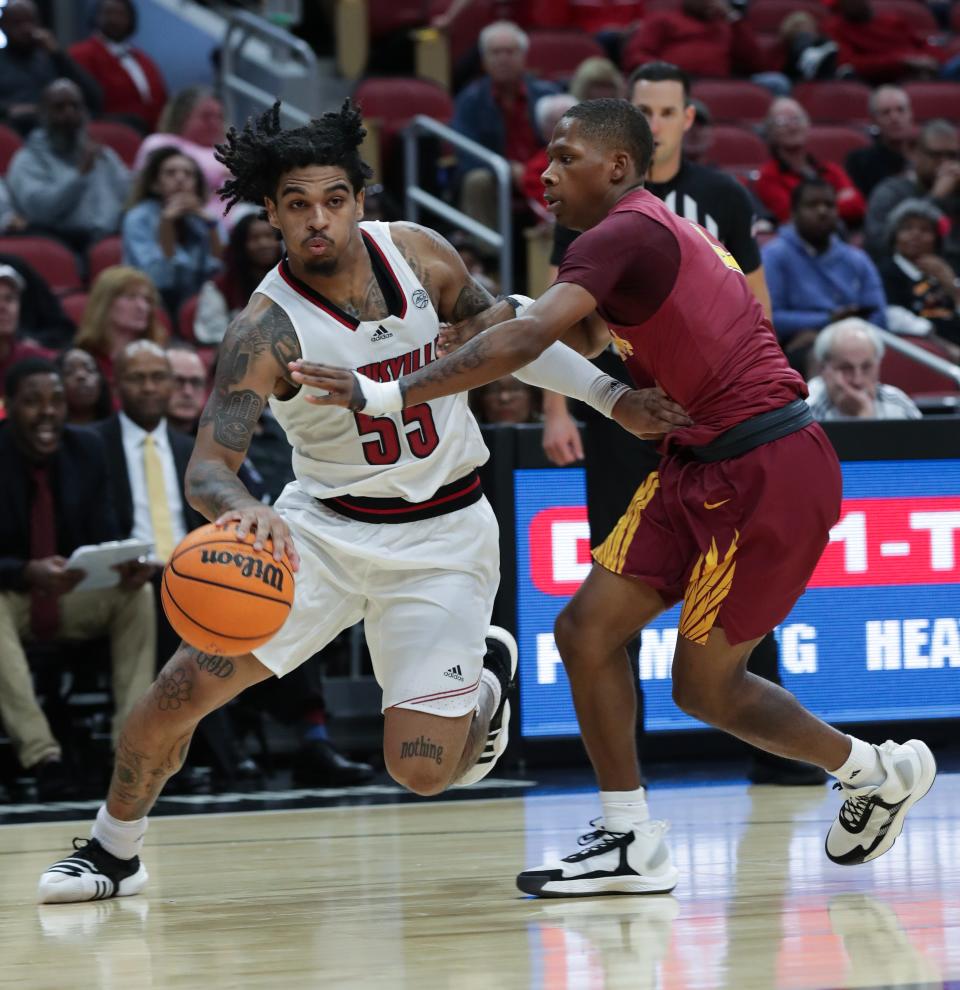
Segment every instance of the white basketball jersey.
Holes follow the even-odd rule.
[[[488,451],[463,393],[406,408],[400,413],[375,418],[338,407],[321,407],[306,402],[303,389],[286,401],[271,397],[271,406],[293,449],[293,470],[302,488],[314,497],[327,498],[346,494],[425,501],[439,488],[465,475],[488,459]],[[435,360],[439,321],[429,297],[392,241],[388,222],[360,222],[360,230],[390,313],[384,320],[358,321],[293,275],[285,259],[263,279],[256,291],[270,298],[286,312],[298,336],[304,360],[351,368],[379,381],[395,380]]]

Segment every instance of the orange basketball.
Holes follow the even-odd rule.
[[[255,550],[253,544],[255,537],[250,533],[240,542],[233,528],[221,528],[208,524],[188,534],[175,550],[164,570],[161,591],[163,607],[171,626],[190,645],[205,653],[232,656],[241,655],[265,643],[277,633],[289,615],[294,597],[294,577],[288,560],[274,561],[270,541],[264,550]]]

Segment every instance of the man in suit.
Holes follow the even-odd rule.
[[[0,566],[0,719],[12,740],[21,766],[35,773],[40,799],[63,797],[65,780],[61,749],[36,698],[24,643],[92,639],[105,635],[110,636],[115,710],[113,739],[134,703],[149,687],[155,668],[155,626],[153,597],[145,584],[151,571],[135,563],[123,569],[118,588],[95,591],[73,591],[84,573],[66,568],[68,556],[79,546],[120,538],[107,477],[106,458],[101,440],[90,432],[65,425],[66,407],[63,385],[54,364],[45,358],[28,357],[12,366],[6,374],[7,418],[0,428]]]

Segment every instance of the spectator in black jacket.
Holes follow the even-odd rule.
[[[84,640],[110,635],[113,676],[114,738],[135,701],[148,689],[155,668],[154,609],[151,591],[144,586],[150,572],[135,563],[123,568],[118,588],[94,591],[74,591],[84,573],[65,567],[70,554],[78,547],[118,538],[119,532],[108,485],[105,453],[100,439],[86,430],[65,426],[66,404],[63,386],[55,366],[44,358],[26,358],[6,373],[7,421],[0,426],[0,600],[0,717],[22,765],[36,774],[40,798],[58,797],[65,782],[61,749],[36,698],[24,645],[35,641]]]
[[[845,169],[865,198],[869,198],[871,191],[884,179],[904,173],[911,166],[907,156],[914,139],[914,124],[910,99],[906,91],[897,86],[888,85],[879,87],[871,93],[869,104],[873,121],[874,143],[867,147],[855,149],[848,154]]]

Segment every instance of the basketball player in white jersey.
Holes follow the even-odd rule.
[[[291,132],[279,127],[279,105],[229,136],[219,155],[234,175],[220,190],[229,206],[240,200],[264,202],[270,222],[282,233],[288,255],[264,280],[229,329],[220,350],[214,391],[204,412],[186,481],[187,499],[209,519],[272,543],[277,560],[285,553],[298,573],[292,615],[275,638],[249,655],[228,658],[203,654],[183,643],[130,715],[119,737],[111,786],[87,841],[74,840],[74,854],[50,867],[41,877],[38,894],[42,902],[72,902],[136,894],[148,876],[139,858],[150,810],[167,779],[182,766],[197,721],[257,681],[290,671],[324,647],[337,633],[363,619],[376,676],[383,690],[385,765],[394,779],[415,793],[429,795],[483,778],[507,745],[509,712],[506,694],[516,668],[516,646],[504,631],[489,639],[488,627],[499,578],[497,522],[480,488],[477,467],[489,456],[464,395],[454,395],[379,418],[314,404],[293,378],[297,360],[345,365],[381,381],[395,380],[435,360],[440,321],[459,321],[486,310],[494,301],[468,274],[455,250],[436,233],[409,223],[362,223],[364,181],[371,173],[358,154],[363,132],[360,113],[349,105]],[[634,391],[607,376],[560,343],[522,373],[527,381],[581,398],[619,421],[626,415],[660,433],[690,421],[657,390]],[[236,475],[267,400],[293,446],[295,477],[272,509],[254,500]]]

